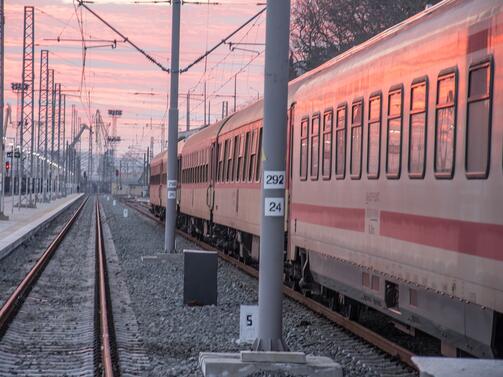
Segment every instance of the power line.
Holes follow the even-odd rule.
[[[122,38],[124,43],[128,44],[134,48],[143,55],[151,62],[159,67],[163,71],[168,73],[171,71],[166,67],[144,50],[133,42],[126,36],[113,26],[104,19],[88,6],[84,2],[83,0],[77,0],[79,6],[84,8],[94,16]]]
[[[231,38],[244,28],[263,13],[264,13],[267,8],[263,8],[257,13],[240,26],[214,46],[209,50],[208,50],[185,68],[181,69],[179,73],[184,73],[186,72],[195,65],[199,63],[219,47],[224,44],[228,44],[228,40]]]

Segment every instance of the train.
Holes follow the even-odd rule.
[[[502,358],[503,351],[503,2],[499,0],[445,0],[398,24],[290,82],[288,92],[285,215],[284,282],[306,294],[322,298],[331,308],[355,319],[363,306],[382,312],[408,332],[421,331],[440,339],[442,353],[451,356],[468,355],[487,358]],[[261,100],[181,140],[178,147],[177,223],[179,227],[250,263],[259,260],[263,100]],[[166,153],[156,155],[151,164],[150,203],[152,212],[162,218],[166,201]]]

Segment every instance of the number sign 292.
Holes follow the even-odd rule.
[[[285,171],[265,171],[264,174],[265,179],[264,180],[264,188],[267,189],[280,189],[285,188]]]

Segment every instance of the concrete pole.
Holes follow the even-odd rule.
[[[5,22],[4,13],[4,0],[0,0],[0,171],[1,175],[0,184],[0,220],[8,220],[8,218],[4,213],[5,168],[4,157],[4,132],[3,128],[4,118],[4,20]]]
[[[164,250],[167,254],[176,252],[175,245],[175,237],[177,210],[176,206],[177,180],[177,152],[178,130],[178,120],[179,116],[178,107],[179,79],[179,64],[180,32],[181,0],[172,0],[172,7],[171,63],[170,78],[170,104],[169,113],[168,136],[167,165],[167,197],[165,227],[165,245]]]
[[[289,37],[290,11],[290,0],[267,0],[265,71],[264,84],[265,88],[263,142],[262,160],[263,166],[262,193],[262,217],[260,229],[259,304],[259,313],[258,336],[254,344],[254,349],[260,351],[282,351],[286,349],[282,336],[282,286],[284,243],[286,142],[287,120]]]

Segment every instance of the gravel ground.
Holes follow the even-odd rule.
[[[95,332],[94,324],[95,270],[94,224],[93,217],[93,200],[88,200],[79,217],[47,265],[34,287],[33,287],[0,341],[0,376],[22,375],[27,376],[95,376],[94,352]]]
[[[10,295],[35,263],[39,257],[45,250],[61,230],[66,222],[70,219],[74,212],[83,201],[77,200],[33,237],[15,249],[7,256],[0,260],[0,308],[4,302]]]
[[[142,261],[141,257],[161,253],[164,240],[163,227],[129,209],[127,218],[123,218],[123,206],[118,201],[114,207],[111,198],[102,197],[102,203],[114,241],[121,268],[125,275],[127,285],[146,350],[151,360],[150,376],[201,376],[198,365],[198,355],[200,351],[219,352],[234,352],[244,349],[249,349],[249,345],[238,345],[236,341],[239,336],[239,308],[241,304],[257,304],[257,281],[224,262],[219,261],[218,276],[218,306],[194,307],[183,306],[183,265],[182,254],[170,255],[162,262]],[[320,356],[328,356],[343,365],[345,376],[415,376],[414,372],[376,349],[291,300],[284,299],[284,338],[290,349]],[[197,249],[195,245],[182,238],[177,238],[177,249]]]

